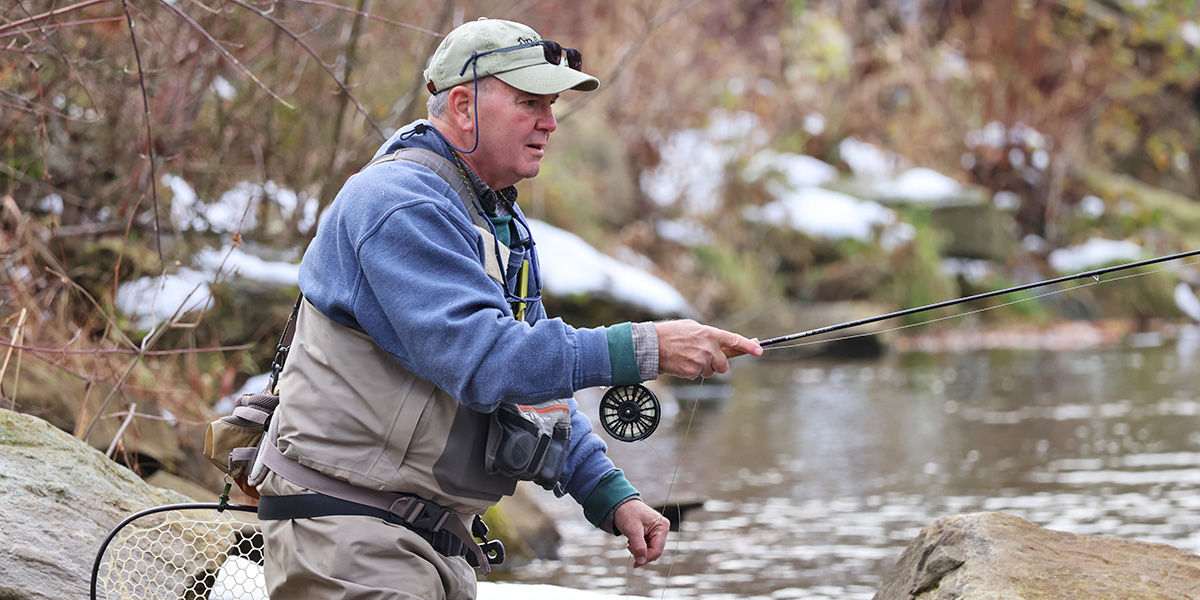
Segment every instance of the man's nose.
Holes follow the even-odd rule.
[[[548,133],[555,131],[557,128],[557,122],[553,112],[552,107],[547,107],[544,112],[539,118],[537,125],[538,129],[546,131]]]

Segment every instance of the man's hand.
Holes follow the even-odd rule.
[[[729,369],[728,357],[743,354],[760,356],[764,350],[756,341],[748,339],[737,334],[701,324],[690,319],[655,323],[659,345],[659,370],[663,373],[691,379],[698,377],[710,377],[715,373],[724,373]]]
[[[670,525],[669,520],[640,500],[635,498],[622,504],[617,508],[613,518],[614,527],[628,538],[628,548],[634,559],[634,567],[640,567],[659,558],[663,552]]]

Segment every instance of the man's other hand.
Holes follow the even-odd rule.
[[[635,498],[622,504],[616,509],[613,522],[618,531],[627,537],[629,551],[634,558],[634,567],[640,567],[659,558],[663,553],[670,525],[668,519],[640,500]]]

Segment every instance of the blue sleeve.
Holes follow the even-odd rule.
[[[556,319],[543,319],[532,325],[514,320],[497,283],[485,273],[481,261],[482,243],[464,211],[449,201],[450,187],[433,173],[423,170],[401,185],[375,182],[382,189],[364,190],[363,194],[388,194],[388,209],[358,235],[354,250],[362,275],[353,294],[360,327],[411,372],[430,381],[468,407],[489,413],[502,401],[537,402],[571,396],[575,389],[607,384],[611,379],[605,328],[575,329]]]

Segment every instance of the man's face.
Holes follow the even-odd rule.
[[[491,188],[498,189],[512,185],[523,179],[537,176],[550,134],[558,127],[551,109],[559,95],[536,95],[521,91],[497,79],[480,88],[478,103],[479,146],[475,153],[466,155],[467,161]]]

